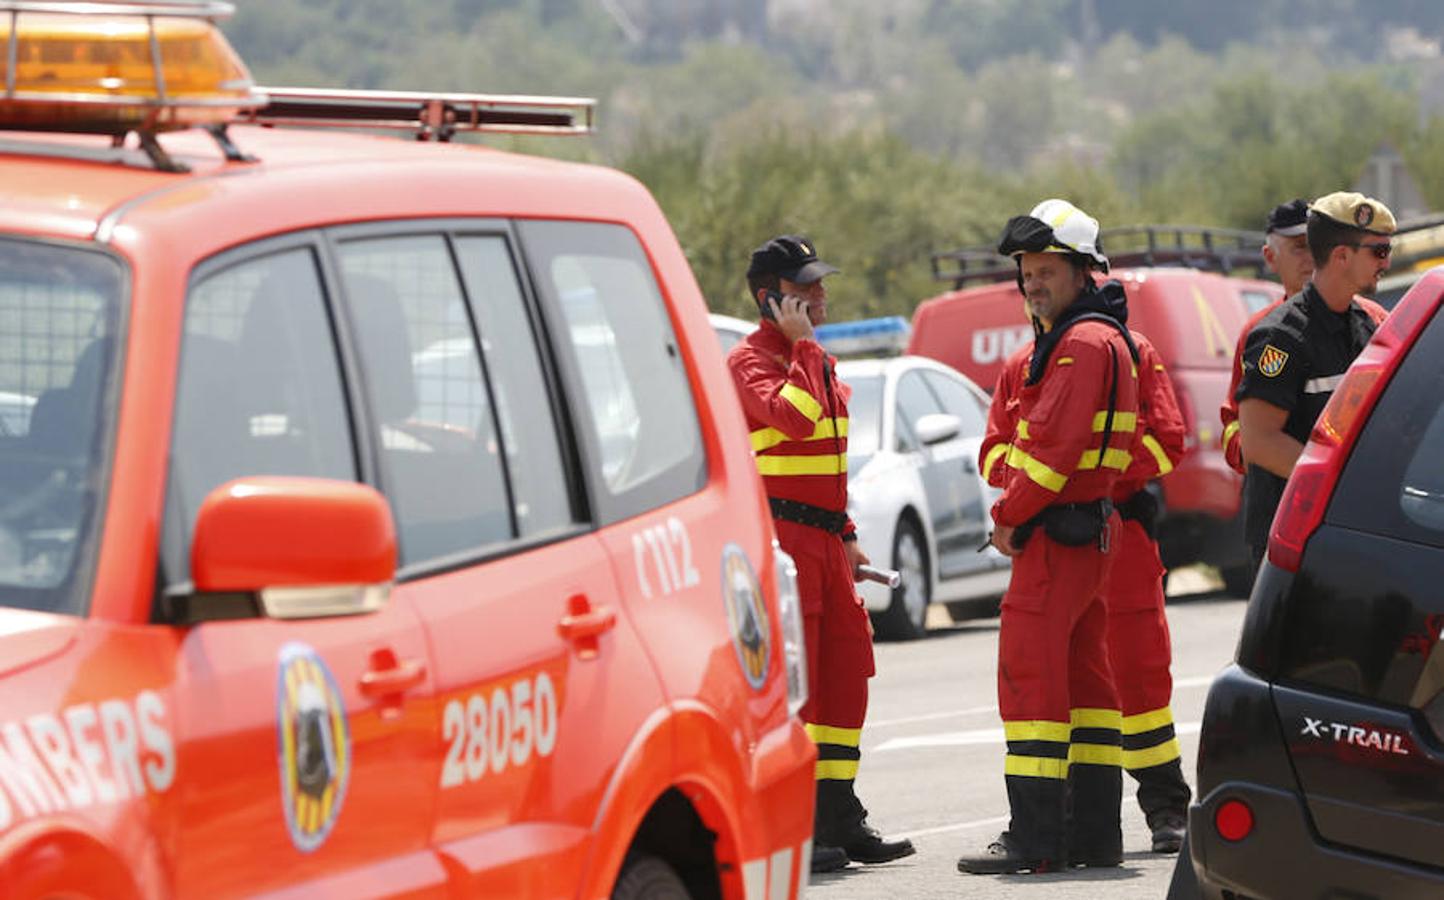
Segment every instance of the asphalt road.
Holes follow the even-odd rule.
[[[1149,833],[1133,797],[1133,783],[1125,776],[1123,820],[1126,859],[1121,869],[1082,869],[1046,875],[966,876],[955,871],[957,856],[984,847],[1006,824],[1008,811],[1002,771],[1005,749],[996,705],[995,676],[998,619],[976,620],[954,625],[937,614],[929,622],[938,625],[923,641],[877,645],[877,676],[872,680],[870,709],[863,733],[858,792],[870,811],[869,821],[889,836],[909,836],[919,851],[911,858],[879,866],[852,865],[841,872],[814,876],[806,896],[826,900],[911,900],[923,898],[1163,898],[1176,857],[1151,854]],[[1245,607],[1242,598],[1228,597],[1201,573],[1184,571],[1173,575],[1171,590],[1193,592],[1169,597],[1168,614],[1173,641],[1174,715],[1184,756],[1185,775],[1193,782],[1200,717],[1211,677],[1232,659]]]

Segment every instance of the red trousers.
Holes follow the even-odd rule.
[[[865,717],[868,695],[868,680],[875,672],[871,628],[868,616],[854,585],[851,567],[846,557],[840,537],[809,526],[779,520],[775,522],[781,548],[793,557],[797,567],[808,659],[809,698],[799,713],[805,723],[844,729],[861,729]]]
[[[1096,546],[1070,547],[1056,543],[1040,528],[1034,532],[1020,554],[1013,559],[1010,585],[1003,599],[999,639],[998,696],[1003,721],[1045,721],[1069,723],[1072,709],[1119,709],[1106,650],[1107,617],[1103,591],[1113,555],[1101,553]],[[1114,538],[1120,533],[1116,515],[1109,523]]]
[[[1110,570],[1106,592],[1109,619],[1108,628],[1109,657],[1124,718],[1155,712],[1168,708],[1171,697],[1171,641],[1164,611],[1163,568],[1157,545],[1136,521],[1124,520],[1120,542],[1114,547],[1115,560]]]

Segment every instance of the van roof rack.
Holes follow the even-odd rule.
[[[593,133],[596,100],[590,98],[282,87],[262,87],[257,89],[268,97],[266,105],[240,111],[231,121],[268,126],[395,130],[413,132],[417,140],[449,141],[458,132],[576,135]]]
[[[1175,266],[1231,274],[1242,269],[1262,276],[1266,271],[1261,249],[1265,237],[1262,232],[1200,226],[1154,225],[1134,225],[1103,229],[1099,238],[1113,268],[1152,266]],[[1006,281],[1016,277],[1016,264],[989,247],[974,247],[934,254],[931,259],[934,279],[950,283],[958,290],[970,283]]]

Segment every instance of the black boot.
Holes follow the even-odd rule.
[[[1023,850],[1010,832],[1005,831],[981,853],[965,855],[957,860],[958,871],[967,874],[983,875],[1028,872],[1039,874],[1059,870],[1060,861],[1028,854]]]
[[[849,866],[849,857],[841,848],[823,845],[813,845],[810,868],[812,875],[837,871]]]
[[[1154,853],[1178,853],[1183,845],[1187,806],[1191,798],[1191,791],[1183,777],[1180,760],[1174,759],[1167,763],[1146,768],[1130,770],[1129,774],[1139,783],[1138,800],[1152,833],[1152,847]]]
[[[853,780],[825,779],[817,782],[817,805],[815,835],[815,844],[840,847],[852,861],[868,864],[884,863],[912,855],[916,850],[909,840],[887,840],[866,822],[867,812],[855,794]]]
[[[1069,769],[1069,846],[1068,861],[1071,866],[1100,867],[1115,867],[1122,864],[1123,846],[1120,817],[1121,797],[1121,771],[1118,766],[1075,763]]]

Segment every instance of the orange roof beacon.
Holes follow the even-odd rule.
[[[257,88],[214,24],[228,3],[0,1],[0,198],[0,891],[6,898],[441,897],[637,897],[663,883],[700,898],[784,900],[802,894],[811,847],[815,752],[795,715],[807,689],[792,561],[777,551],[741,414],[694,278],[662,213],[643,187],[619,172],[446,143],[461,130],[589,131],[591,100]],[[334,129],[402,129],[422,141],[340,133]]]

